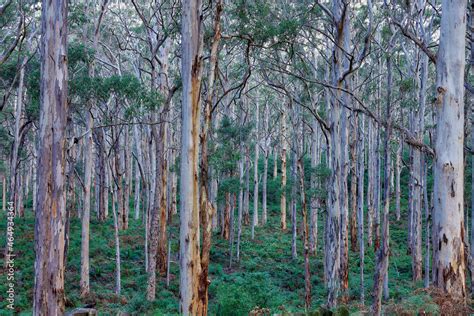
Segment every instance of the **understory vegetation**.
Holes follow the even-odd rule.
[[[282,234],[279,226],[278,179],[269,182],[269,220],[266,226],[256,229],[255,240],[250,239],[250,226],[242,226],[241,259],[230,266],[229,241],[222,239],[218,230],[212,234],[213,245],[211,252],[209,299],[209,315],[264,315],[304,313],[304,262],[301,239],[298,239],[298,256],[295,261],[291,256],[291,229]],[[120,312],[136,315],[174,315],[179,313],[179,272],[178,251],[179,219],[176,215],[168,229],[171,246],[170,281],[166,286],[166,276],[161,276],[158,280],[156,301],[152,302],[146,300],[146,275],[144,263],[144,226],[142,220],[130,219],[129,230],[120,231],[122,279],[122,292],[120,296],[115,294],[115,252],[113,235],[113,221],[110,217],[104,224],[92,218],[90,232],[91,274],[91,294],[82,300],[79,294],[80,244],[81,220],[75,217],[71,218],[70,244],[68,253],[65,286],[67,310],[84,306],[94,306],[101,315],[115,315]],[[384,302],[384,309],[387,315],[439,315],[443,307],[453,312],[452,300],[448,297],[440,300],[438,293],[423,289],[423,281],[413,283],[411,279],[411,258],[407,251],[407,239],[406,220],[396,221],[395,214],[391,214],[391,248],[389,272],[390,299]],[[34,216],[28,208],[24,218],[15,219],[16,283],[16,311],[23,315],[31,315],[34,266],[30,263],[34,260]],[[365,280],[367,301],[366,306],[360,306],[359,267],[359,252],[349,252],[349,290],[347,302],[332,310],[337,315],[360,315],[369,312],[375,265],[374,249],[368,246],[365,258]],[[327,294],[323,278],[323,226],[325,215],[320,213],[317,255],[311,257],[313,310],[310,315],[327,315],[328,310],[324,309]],[[6,274],[0,269],[0,310],[2,314],[10,315],[5,308]],[[406,217],[407,199],[402,197],[402,219]],[[408,180],[408,173],[402,172],[402,183]],[[2,216],[0,227],[5,227],[5,220]],[[466,311],[461,305],[460,311]],[[0,247],[4,247],[4,239]]]

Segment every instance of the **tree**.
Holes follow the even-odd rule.
[[[41,75],[40,122],[38,154],[38,179],[35,230],[35,273],[33,307],[33,313],[37,315],[55,315],[62,314],[65,308],[64,283],[64,247],[65,237],[64,220],[66,201],[66,192],[64,183],[65,157],[65,136],[68,111],[67,95],[68,91],[67,46],[67,0],[42,1],[42,12]]]
[[[200,89],[202,69],[202,57],[201,0],[185,0],[182,4],[182,80],[183,84],[182,101],[182,119],[180,187],[180,197],[187,197],[180,200],[180,312],[185,315],[194,315],[202,312],[198,302],[199,292],[198,294],[199,277],[201,270],[199,237],[200,233],[199,226],[198,164],[200,119]]]
[[[437,118],[435,145],[436,155],[433,168],[434,174],[433,249],[434,247],[433,274],[434,285],[446,292],[456,296],[466,297],[464,238],[464,204],[463,200],[464,188],[463,184],[464,174],[463,152],[464,140],[463,124],[464,120],[464,77],[457,74],[464,74],[465,62],[466,0],[454,2],[442,0],[442,11],[439,49],[436,60],[437,84],[437,96],[436,100]]]

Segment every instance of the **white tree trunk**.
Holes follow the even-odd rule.
[[[262,225],[265,225],[267,222],[267,192],[268,170],[269,146],[269,109],[268,102],[265,102],[264,115],[264,167],[262,181]]]
[[[466,0],[454,1],[442,0],[442,11],[439,49],[437,59],[437,122],[435,148],[436,154],[433,168],[434,172],[434,199],[433,232],[434,258],[433,262],[434,284],[444,291],[453,295],[462,297],[466,297],[465,272],[464,234],[464,204],[463,200],[464,192],[464,170],[463,157],[464,135],[464,76],[460,75],[464,73],[465,61]]]
[[[287,206],[286,199],[287,172],[286,167],[287,144],[286,135],[286,109],[284,104],[283,107],[283,111],[281,119],[281,174],[282,172],[281,179],[281,189],[280,204],[281,216],[280,221],[282,230],[286,230],[287,226],[286,221],[286,210]]]
[[[253,206],[253,219],[251,233],[251,238],[254,239],[255,231],[255,227],[259,225],[258,206],[258,196],[259,184],[258,171],[259,149],[260,144],[259,143],[259,103],[257,100],[256,105],[256,115],[255,122],[256,128],[255,126],[256,131],[255,136],[255,145],[254,168],[254,183]]]
[[[357,200],[357,212],[358,234],[359,249],[360,271],[360,303],[364,306],[365,300],[365,292],[364,269],[365,251],[364,228],[364,187],[365,165],[365,151],[364,147],[365,143],[364,134],[365,133],[364,128],[365,118],[363,117],[358,118],[360,126],[360,131],[358,135],[358,145],[357,149],[358,153],[357,172],[358,173],[357,180],[358,199]]]

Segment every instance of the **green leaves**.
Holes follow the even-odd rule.
[[[70,43],[68,46],[68,65],[69,69],[73,69],[80,63],[90,64],[94,59],[94,55],[95,53],[93,49],[81,43]]]
[[[241,0],[237,1],[233,12],[235,19],[234,25],[235,31],[242,35],[250,35],[254,41],[260,45],[270,42],[282,42],[294,37],[303,23],[299,18],[285,15],[280,11],[285,11],[285,8],[279,8],[272,2],[260,0],[256,1],[249,1]]]
[[[129,118],[140,114],[142,110],[152,111],[158,109],[164,101],[164,97],[157,91],[152,91],[144,87],[135,76],[127,74],[121,76],[115,75],[108,77],[100,77],[78,76],[70,80],[69,87],[71,95],[79,100],[81,104],[92,98],[105,103],[112,95],[119,99],[128,100],[130,105],[125,111],[125,116]]]

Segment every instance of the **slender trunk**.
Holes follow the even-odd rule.
[[[81,297],[85,297],[90,293],[89,276],[89,231],[90,215],[91,193],[92,170],[93,160],[93,128],[94,124],[93,120],[92,108],[89,108],[87,112],[86,131],[86,135],[84,139],[84,176],[83,199],[83,208],[81,216],[81,264],[80,287],[80,293]],[[92,107],[91,103],[88,107]],[[91,70],[89,70],[90,74]]]
[[[287,152],[286,129],[286,110],[284,107],[281,122],[281,174],[282,172],[281,179],[281,190],[280,203],[281,217],[280,221],[282,230],[286,230],[287,226],[286,219],[286,191],[287,179],[286,160]]]
[[[243,220],[246,226],[250,224],[250,215],[249,211],[250,205],[249,206],[250,188],[250,162],[249,151],[249,147],[244,145],[245,154],[244,152],[243,154],[245,158],[245,187],[244,194],[243,215]]]
[[[98,191],[96,193],[96,199],[98,199],[98,208],[97,219],[100,221],[104,221],[106,218],[106,208],[108,205],[108,196],[106,176],[107,171],[106,166],[106,156],[104,135],[104,131],[101,129],[94,131],[95,138],[97,145],[97,175],[99,187]]]
[[[313,168],[313,171],[311,175],[311,188],[313,192],[310,199],[309,238],[310,254],[316,255],[317,249],[318,227],[318,219],[319,197],[315,194],[318,187],[318,180],[314,170],[320,162],[320,153],[319,134],[318,123],[314,120],[312,126],[313,124],[313,129],[311,147],[311,168]]]
[[[412,278],[414,282],[421,280],[422,276],[422,211],[421,197],[422,192],[421,167],[421,152],[414,148],[413,157],[412,174],[414,183],[412,196],[413,206],[412,212],[411,239],[412,247],[411,245],[412,265]]]
[[[102,152],[103,158],[103,179],[104,183],[103,194],[103,199],[104,209],[103,207],[104,213],[104,221],[107,217],[108,219],[109,203],[109,189],[107,189],[111,186],[110,183],[111,182],[110,177],[109,168],[107,168],[106,164],[106,154],[105,150],[106,146],[104,141],[104,151]],[[103,138],[104,140],[106,135],[104,130],[102,130],[102,131]]]
[[[368,210],[367,219],[367,232],[368,246],[372,248],[373,242],[373,232],[374,206],[375,168],[372,167],[375,165],[374,144],[374,139],[373,135],[374,133],[373,129],[373,124],[372,120],[368,120],[368,173],[367,196],[367,206]]]
[[[153,204],[152,192],[154,192],[154,178],[155,172],[151,171],[155,169],[153,169],[154,149],[153,151],[154,143],[150,142],[151,138],[152,137],[148,138],[149,133],[147,130],[143,141],[144,145],[143,147],[144,153],[143,157],[144,159],[144,166],[146,177],[146,204],[144,208],[143,217],[143,221],[145,228],[144,236],[145,268],[146,272],[148,272],[149,258],[149,248],[150,226],[150,215]]]
[[[399,138],[399,142],[396,154],[395,171],[396,176],[395,185],[395,196],[396,202],[395,200],[396,208],[396,221],[400,221],[401,216],[400,211],[401,189],[400,183],[401,171],[401,161],[403,149],[403,140],[401,136]]]
[[[297,163],[296,150],[293,150],[292,159],[291,173],[292,179],[291,198],[290,202],[291,212],[292,236],[292,244],[291,248],[292,252],[292,259],[297,259],[297,229],[296,206],[296,196],[297,174]],[[296,132],[295,135],[297,137]]]
[[[24,133],[21,130],[23,106],[24,92],[24,85],[25,69],[28,58],[24,56],[20,64],[20,70],[15,107],[15,113],[14,138],[10,162],[10,199],[14,204],[14,208],[15,216],[20,216],[21,208],[20,197],[21,193],[20,188],[20,174],[19,169],[20,161],[19,156],[22,145]]]
[[[218,211],[217,213],[218,207],[218,181],[215,175],[213,178],[211,182],[211,193],[212,191],[211,198],[211,202],[214,208],[214,213],[212,217],[212,230],[215,231],[218,229]],[[214,171],[210,173],[214,174],[216,172]]]
[[[379,128],[375,132],[375,175],[374,198],[374,213],[375,217],[374,222],[375,222],[374,227],[374,250],[375,252],[379,249],[380,245],[381,234],[380,230],[381,218],[380,202],[381,194],[381,171],[382,173],[381,167],[382,163],[381,159],[382,159],[380,147],[381,139],[381,134]],[[381,110],[378,111],[381,112]]]
[[[423,198],[425,213],[425,226],[426,224],[425,232],[426,236],[425,237],[425,264],[424,287],[428,288],[430,284],[430,261],[431,257],[430,252],[431,245],[430,238],[431,223],[430,204],[428,198],[427,180],[428,176],[428,168],[423,154],[422,159],[422,165],[424,169],[423,174]]]
[[[303,243],[304,249],[305,283],[305,310],[309,310],[311,307],[311,277],[309,256],[310,248],[309,244],[307,215],[306,198],[304,180],[304,171],[303,164],[300,157],[297,166],[300,172],[300,182],[301,202],[301,206],[303,226]]]
[[[167,255],[167,263],[166,280],[166,287],[169,288],[170,284],[170,271],[171,253],[171,240],[168,240]]]
[[[262,225],[266,225],[267,221],[267,192],[268,170],[269,146],[268,134],[269,132],[269,108],[268,103],[266,101],[264,111],[264,131],[265,135],[264,142],[264,167],[262,181]]]
[[[83,200],[83,209],[81,217],[81,268],[80,291],[81,298],[88,295],[90,291],[89,278],[89,227],[90,219],[91,185],[92,175],[93,153],[92,131],[93,127],[93,117],[90,108],[87,115],[87,121],[86,125],[87,133],[84,144],[84,158],[85,162],[84,175],[84,184],[83,191],[84,195]]]
[[[392,67],[391,56],[388,54],[386,61],[387,75],[386,118],[387,126],[385,131],[384,152],[384,169],[383,196],[382,242],[377,253],[377,266],[374,278],[374,301],[372,307],[372,311],[374,315],[381,315],[381,304],[384,282],[388,282],[388,277],[387,273],[388,267],[389,245],[389,218],[390,196],[391,159],[390,143],[391,133],[391,100],[392,78]],[[393,45],[393,36],[390,40],[387,51],[390,52]]]
[[[413,201],[413,217],[412,262],[413,281],[418,281],[422,279],[422,212],[423,176],[422,152],[414,148],[413,159],[413,174],[415,183]],[[415,136],[419,142],[423,142],[426,95],[426,91],[428,82],[428,56],[423,53],[421,65],[419,95],[419,107],[415,124]]]
[[[351,177],[350,196],[351,200],[350,207],[351,208],[350,215],[350,233],[351,249],[354,253],[358,248],[357,231],[358,227],[357,222],[357,200],[358,196],[357,191],[357,179],[358,175],[357,170],[357,136],[359,132],[358,129],[358,118],[355,116],[351,116],[351,130],[350,153],[350,167]]]
[[[232,194],[230,200],[231,198],[230,205],[230,217],[229,248],[229,255],[230,253],[229,260],[229,268],[232,268],[233,258],[233,250],[235,234],[235,227],[234,229],[235,223],[235,194]],[[240,234],[237,241],[239,250],[240,250],[240,236],[241,238]],[[241,227],[241,224],[237,224],[240,225]]]
[[[140,199],[141,193],[140,189],[141,189],[140,183],[141,179],[140,174],[140,168],[139,163],[137,160],[135,163],[135,178],[134,199],[134,219],[137,220],[140,218]]]
[[[6,185],[7,187],[6,177],[4,173],[2,176],[2,209],[5,213],[6,211],[6,207],[7,194]]]
[[[357,204],[357,214],[358,232],[359,250],[360,272],[360,301],[361,305],[365,305],[365,292],[364,269],[365,252],[364,229],[364,182],[365,170],[364,129],[364,124],[365,120],[364,116],[359,118],[360,126],[360,131],[358,134],[358,145],[357,149],[358,155],[357,173],[358,171],[357,182],[358,197]]]
[[[130,165],[131,157],[130,138],[128,126],[126,126],[124,132],[123,157],[123,169],[122,167],[123,173],[123,219],[124,229],[128,229],[129,222],[130,200],[130,173],[131,175]]]
[[[67,131],[67,144],[68,144],[66,152],[66,179],[67,183],[65,221],[65,235],[64,256],[65,266],[69,248],[69,244],[70,240],[69,236],[70,232],[70,219],[71,215],[75,210],[75,172],[74,174],[77,152],[77,146],[73,146],[74,130],[75,129],[71,119],[69,117],[66,129]]]
[[[258,171],[259,149],[259,104],[257,100],[256,107],[256,122],[255,120],[256,128],[255,138],[256,140],[255,145],[254,168],[254,183],[253,206],[253,219],[251,233],[251,239],[254,240],[255,230],[255,226],[259,226],[258,205],[258,194],[259,186]]]
[[[348,125],[347,127],[348,115],[347,110],[343,106],[342,110],[341,123],[341,141],[342,167],[340,196],[341,204],[341,236],[340,234],[341,242],[341,254],[340,256],[341,260],[340,275],[341,281],[342,301],[344,302],[348,301],[349,278],[349,196],[347,179],[349,170],[348,143]],[[344,93],[345,104],[350,104],[351,97]],[[352,83],[346,83],[346,87],[351,90]],[[345,80],[350,80],[351,78]]]
[[[157,181],[160,181],[159,206],[159,237],[158,248],[157,263],[159,272],[161,275],[165,275],[167,267],[166,268],[167,256],[167,207],[167,186],[168,175],[167,171],[168,167],[168,162],[166,153],[167,139],[168,139],[167,132],[167,123],[162,123],[160,127],[160,137],[161,141],[159,145],[160,149],[160,163],[159,167],[160,169]],[[165,113],[161,113],[160,117],[162,121],[167,121],[167,113],[168,109],[163,109]]]
[[[273,180],[276,180],[278,175],[278,159],[277,161],[278,155],[278,151],[275,149],[273,149]]]
[[[243,200],[243,185],[244,169],[243,156],[239,161],[239,184],[238,207],[238,226],[237,239],[236,260],[240,262],[240,245],[242,229],[242,222]],[[242,150],[242,145],[241,148]]]
[[[37,149],[35,141],[32,147],[33,147],[33,159],[34,163],[33,174],[32,184],[33,182],[32,195],[32,208],[33,213],[36,213],[37,197]],[[4,194],[6,200],[6,181],[4,180],[5,181],[4,186],[5,184],[4,189],[5,193]]]
[[[119,228],[121,230],[125,230],[124,215],[124,211],[123,188],[123,157],[122,153],[123,145],[123,141],[120,133],[116,129],[115,137],[116,135],[117,139],[114,149],[115,159],[115,178],[116,176],[115,184],[116,190],[117,212]]]
[[[121,264],[120,249],[119,228],[118,216],[117,211],[118,207],[117,206],[113,206],[114,231],[115,249],[116,268],[115,273],[116,271],[115,286],[115,293],[116,295],[120,295],[121,291]],[[114,204],[115,205],[115,201]]]
[[[81,268],[80,291],[81,298],[88,295],[90,291],[89,270],[89,241],[91,197],[91,188],[94,144],[93,139],[93,135],[95,107],[95,99],[91,98],[87,107],[86,130],[86,134],[84,144],[84,157],[85,161],[84,174],[84,195],[83,210],[81,218]],[[95,24],[94,31],[93,48],[95,52],[98,47],[100,25],[105,12],[108,0],[102,0],[100,17]],[[95,64],[93,59],[88,66],[88,73],[90,77],[95,77]],[[98,198],[99,190],[95,190],[96,204],[99,208],[101,203]],[[84,32],[87,34],[87,27]],[[96,189],[98,185],[96,181]]]
[[[159,128],[156,126],[152,126],[152,135],[155,145],[155,157],[159,159],[156,163],[156,171],[155,188],[153,194],[153,208],[151,209],[149,227],[149,242],[148,265],[147,271],[148,275],[147,292],[147,299],[152,302],[155,298],[156,292],[156,269],[161,274],[166,274],[166,247],[167,243],[166,220],[166,194],[165,190],[166,186],[166,159],[164,153],[166,138],[166,124],[162,124]],[[160,119],[166,118],[161,112]],[[165,107],[162,111],[166,111]]]

